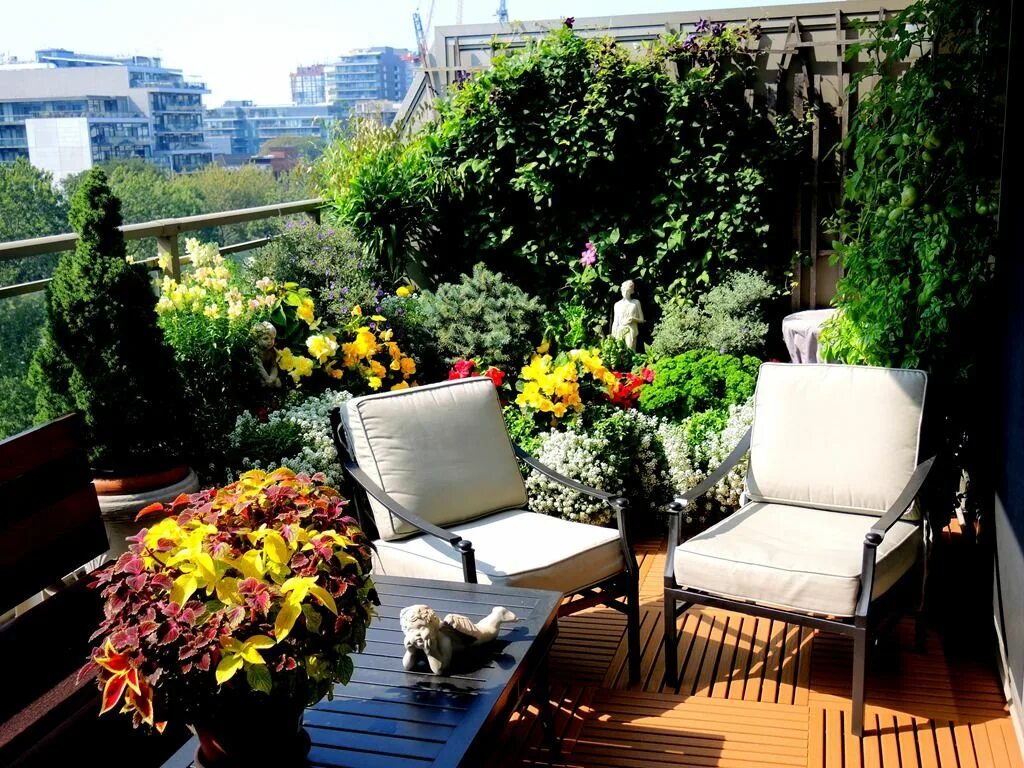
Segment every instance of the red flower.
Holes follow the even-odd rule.
[[[500,388],[502,385],[505,377],[505,373],[499,369],[493,366],[491,366],[485,371],[483,375],[491,380],[496,388]]]
[[[468,378],[475,374],[476,360],[461,358],[455,362],[449,372],[448,380]]]

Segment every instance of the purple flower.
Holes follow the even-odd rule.
[[[711,35],[720,35],[724,32],[726,27],[724,22],[718,22],[711,26]]]
[[[347,295],[349,292],[349,287],[343,287],[342,289],[342,293]]]
[[[710,27],[710,23],[707,19],[699,19],[695,26],[695,31],[699,33],[707,32]]]
[[[595,264],[597,260],[597,254],[596,247],[593,242],[588,241],[579,261],[580,264],[585,267]]]
[[[564,23],[564,27],[570,30],[574,28],[575,21],[575,17],[570,16],[565,18]]]

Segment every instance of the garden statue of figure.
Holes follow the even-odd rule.
[[[611,335],[622,340],[630,350],[636,351],[639,331],[639,324],[645,321],[641,305],[637,299],[632,298],[635,287],[632,280],[626,280],[621,286],[621,293],[623,298],[614,305],[611,331]]]
[[[486,618],[476,624],[466,616],[449,613],[442,621],[433,609],[423,604],[417,604],[403,609],[400,613],[400,626],[405,635],[404,642],[403,668],[410,671],[414,669],[422,656],[435,675],[444,675],[450,667],[456,653],[472,646],[481,645],[495,639],[502,623],[516,620],[515,614],[503,607],[495,607]]]
[[[271,322],[264,321],[257,324],[254,329],[259,360],[259,373],[264,386],[272,388],[280,388],[282,384],[279,375],[279,370],[277,360],[277,351],[275,347],[277,334],[275,326]]]

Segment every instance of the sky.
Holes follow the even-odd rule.
[[[411,14],[418,9],[426,22],[431,0],[175,0],[157,3],[144,0],[0,0],[0,53],[31,61],[36,49],[57,47],[95,54],[144,54],[162,56],[164,64],[206,82],[212,92],[204,98],[207,106],[215,107],[230,99],[249,99],[261,104],[281,104],[290,101],[289,74],[297,65],[325,62],[352,48],[373,46],[416,47]],[[511,21],[690,10],[758,5],[756,0],[506,0]],[[498,0],[463,0],[463,23],[494,23]],[[455,24],[457,0],[434,0],[432,27]]]

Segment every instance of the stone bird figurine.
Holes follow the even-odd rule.
[[[463,615],[449,614],[442,621],[433,609],[423,603],[404,608],[400,614],[400,625],[405,635],[404,644],[403,667],[407,670],[413,670],[422,656],[434,674],[443,675],[450,667],[455,654],[472,646],[481,645],[496,639],[502,623],[516,621],[516,614],[503,607],[494,607],[489,615],[478,623]]]

